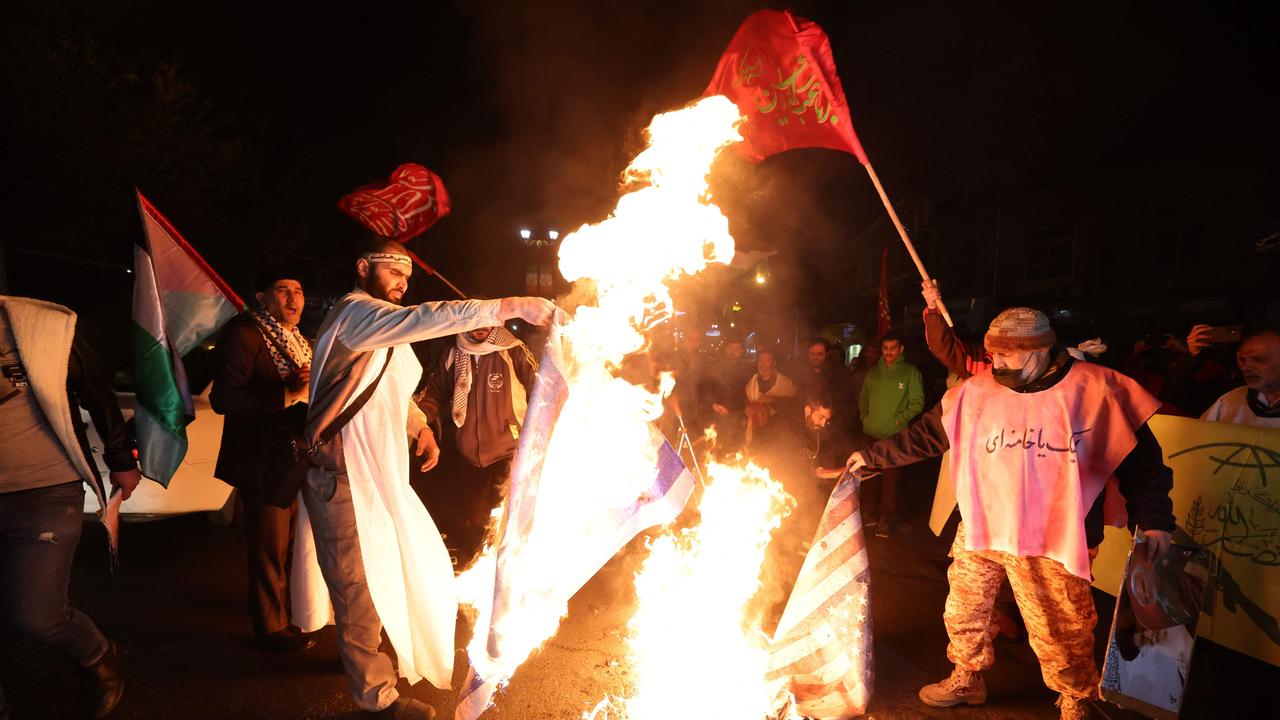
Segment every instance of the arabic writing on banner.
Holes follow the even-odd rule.
[[[1280,665],[1280,539],[1280,431],[1269,429],[1157,415],[1149,423],[1164,452],[1166,464],[1174,470],[1173,506],[1179,532],[1174,541],[1189,539],[1207,548],[1215,560],[1215,596],[1201,619],[1197,635],[1275,665]],[[1118,588],[1131,538],[1126,529],[1107,528],[1107,535],[1094,566],[1095,586],[1114,595]]]
[[[809,59],[803,54],[797,54],[793,60],[795,67],[785,79],[782,65],[770,67],[776,75],[776,82],[766,78],[760,81],[768,64],[764,53],[756,47],[750,47],[739,59],[737,70],[737,82],[743,86],[757,88],[756,109],[763,114],[778,112],[774,117],[778,125],[786,126],[792,117],[802,124],[806,124],[806,118],[820,124],[827,122],[833,125],[839,124],[841,118],[834,111],[835,105],[820,78],[818,73],[809,67]]]
[[[741,25],[723,54],[704,96],[723,95],[731,99],[747,119],[741,131],[745,141],[737,149],[755,162],[789,149],[819,147],[851,153],[864,165],[869,162],[853,127],[827,35],[816,23],[788,12],[763,10],[752,14]]]
[[[1047,452],[1076,454],[1085,434],[1090,432],[1092,428],[1071,431],[1069,436],[1058,440],[1058,445],[1053,445],[1052,430],[1050,439],[1046,441],[1044,428],[1024,428],[1020,437],[1016,428],[1007,430],[1003,429],[988,440],[985,445],[986,453],[991,454],[1003,449],[1012,449],[1037,450],[1037,457],[1047,457]],[[1006,432],[1010,439],[1006,442]]]

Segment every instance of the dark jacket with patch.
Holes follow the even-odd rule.
[[[472,357],[472,385],[468,396],[466,417],[462,427],[457,427],[451,413],[455,383],[455,367],[446,367],[452,354],[452,348],[443,353],[417,401],[429,423],[439,420],[442,427],[445,441],[454,448],[463,460],[476,467],[486,467],[513,457],[518,443],[519,423],[513,406],[508,364],[502,355],[507,355],[527,398],[532,389],[537,364],[531,353],[521,344],[509,349]]]

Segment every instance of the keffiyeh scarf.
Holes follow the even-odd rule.
[[[264,309],[258,309],[253,312],[253,316],[265,340],[279,375],[283,379],[300,369],[309,367],[312,361],[312,347],[297,327],[286,328]]]
[[[461,428],[466,420],[467,403],[473,382],[473,371],[471,358],[513,348],[520,344],[519,340],[503,327],[495,327],[483,343],[476,343],[469,338],[466,333],[459,334],[451,356],[446,364],[446,368],[452,366],[456,368],[454,373],[455,383],[451,411],[451,415],[456,426]]]

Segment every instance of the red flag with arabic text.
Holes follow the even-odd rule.
[[[812,21],[782,11],[764,10],[751,14],[739,28],[722,57],[715,74],[703,96],[725,95],[735,102],[747,119],[742,129],[745,140],[738,148],[755,162],[788,149],[820,147],[852,153],[864,165],[869,162],[854,130],[846,100],[836,70],[829,39],[821,27]]]
[[[340,209],[379,236],[405,242],[419,235],[449,213],[451,207],[448,194],[440,177],[421,165],[409,163],[399,166],[392,174],[388,182],[364,186],[341,198],[337,204]]]

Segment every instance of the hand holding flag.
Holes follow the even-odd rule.
[[[738,29],[722,57],[704,96],[723,95],[731,99],[747,119],[742,129],[744,140],[737,149],[756,163],[778,152],[800,148],[826,148],[851,153],[864,166],[905,246],[924,280],[930,279],[904,227],[896,213],[857,136],[849,115],[849,108],[836,69],[828,36],[815,22],[782,11],[764,10],[751,14]],[[949,325],[954,325],[944,305],[939,301],[939,309]]]

